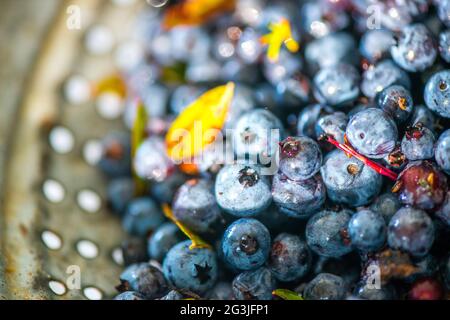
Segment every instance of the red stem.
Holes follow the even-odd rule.
[[[325,135],[327,141],[346,153],[351,155],[363,162],[366,165],[370,167],[380,174],[385,176],[389,178],[394,181],[396,181],[398,177],[398,174],[382,166],[375,162],[368,159],[356,151],[350,146],[346,144],[342,144],[337,141],[329,135]]]

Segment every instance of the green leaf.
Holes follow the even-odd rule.
[[[287,289],[277,289],[273,291],[272,294],[279,297],[284,300],[304,300],[304,298],[302,296],[295,292]]]
[[[136,112],[136,116],[134,122],[131,135],[131,153],[132,159],[134,158],[137,150],[146,137],[146,129],[148,118],[147,112],[144,104],[140,101],[139,101]],[[135,185],[135,192],[137,196],[144,194],[146,189],[146,183],[141,178],[137,176],[133,168],[133,177]]]

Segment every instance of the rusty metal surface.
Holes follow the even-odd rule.
[[[85,162],[82,156],[82,147],[87,140],[101,137],[112,128],[120,127],[120,121],[106,121],[97,114],[92,102],[77,106],[68,105],[61,96],[61,86],[70,74],[79,73],[92,80],[100,78],[112,72],[111,57],[93,57],[88,55],[81,46],[84,33],[91,24],[100,22],[113,29],[119,38],[126,35],[130,26],[129,22],[136,13],[136,7],[119,8],[111,5],[111,1],[97,0],[56,1],[47,0],[43,1],[25,1],[28,3],[45,3],[47,7],[35,32],[36,40],[27,57],[23,57],[22,74],[23,80],[16,84],[15,93],[2,90],[1,111],[8,115],[0,121],[1,139],[0,143],[1,155],[0,193],[2,197],[0,212],[1,261],[0,266],[0,297],[6,299],[86,299],[85,287],[97,288],[107,298],[112,296],[121,267],[112,260],[111,253],[119,244],[123,236],[118,220],[109,213],[105,205],[105,182],[96,169]],[[47,129],[56,124],[68,128],[75,136],[75,147],[69,154],[61,155],[55,153],[48,145]],[[81,289],[66,290],[62,296],[49,289],[49,281],[54,280],[64,284],[68,276],[66,272],[69,266],[79,266],[81,273]],[[78,192],[84,189],[94,190],[104,201],[98,213],[87,213],[78,206],[75,199]],[[64,185],[65,195],[63,202],[53,204],[46,200],[42,193],[42,183],[47,179],[56,179]],[[71,31],[66,26],[66,9],[69,4],[80,5],[83,13],[83,30]],[[41,240],[42,230],[52,230],[62,238],[62,248],[50,251]],[[88,240],[97,245],[99,252],[95,258],[87,259],[77,252],[76,243],[80,240]],[[41,42],[39,34],[45,34],[46,23],[51,23],[50,30]],[[6,113],[7,98],[11,100]],[[33,60],[33,52],[40,53]],[[6,80],[2,72],[2,84]],[[38,10],[30,6],[27,10]],[[2,30],[2,41],[5,34]]]

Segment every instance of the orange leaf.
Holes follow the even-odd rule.
[[[165,13],[163,23],[163,28],[170,29],[176,26],[183,25],[199,25],[204,23],[216,16],[225,12],[234,11],[236,4],[236,0],[186,0],[168,8]]]
[[[176,162],[180,162],[191,159],[198,155],[205,147],[213,142],[222,129],[226,120],[231,102],[234,95],[235,84],[231,82],[228,84],[214,88],[206,92],[184,110],[172,124],[166,136],[166,141],[169,157]]]

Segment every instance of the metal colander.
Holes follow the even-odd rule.
[[[6,299],[104,299],[113,297],[121,268],[121,252],[118,248],[124,236],[118,219],[111,214],[105,204],[105,190],[106,182],[94,165],[98,152],[98,141],[109,131],[122,128],[122,121],[113,115],[104,114],[98,111],[93,100],[75,106],[67,102],[62,93],[63,84],[71,77],[78,74],[92,81],[102,78],[114,71],[113,54],[94,56],[85,51],[82,46],[87,29],[101,24],[111,30],[117,44],[131,35],[130,29],[137,13],[145,1],[70,0],[60,3],[56,16],[41,48],[22,95],[19,109],[13,127],[2,180],[3,188],[3,200],[0,218],[1,245],[0,264],[0,297]],[[82,30],[71,30],[67,27],[68,9],[71,4],[81,8]],[[118,5],[132,1],[132,5]]]

